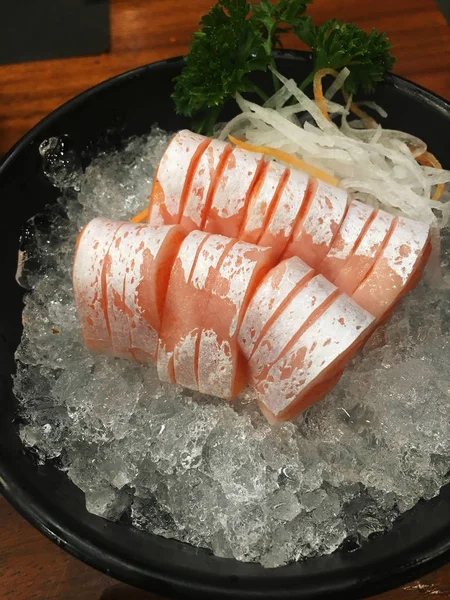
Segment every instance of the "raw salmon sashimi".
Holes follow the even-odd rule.
[[[401,218],[390,219],[378,212],[365,233],[359,235],[353,257],[360,251],[372,263],[357,264],[353,271],[364,277],[351,298],[295,256],[280,262],[272,249],[197,230],[186,236],[181,226],[152,226],[95,219],[84,228],[78,239],[73,278],[76,303],[86,346],[91,350],[146,363],[154,362],[156,351],[158,373],[161,380],[180,384],[195,390],[228,399],[237,395],[248,382],[255,387],[263,413],[272,421],[287,420],[322,397],[338,379],[352,354],[366,338],[372,328],[414,283],[420,275],[429,253],[429,228],[424,224]],[[356,278],[349,272],[348,281]]]
[[[211,298],[203,315],[203,328],[199,347],[198,364],[198,391],[228,399],[235,397],[247,383],[247,362],[239,347],[238,338],[240,327],[248,304],[261,280],[275,264],[275,258],[271,249],[236,241],[232,246],[228,247],[215,276],[211,281]]]
[[[88,350],[109,355],[113,354],[108,322],[105,314],[106,302],[106,285],[105,260],[115,232],[120,227],[121,223],[103,218],[96,218],[89,223],[80,233],[77,240],[73,271],[73,286],[77,309],[78,318],[80,323],[84,342]]]
[[[227,158],[224,168],[218,179],[214,195],[206,220],[204,229],[209,232],[224,235],[234,239],[238,236],[242,223],[245,217],[246,209],[253,192],[264,169],[265,163],[262,155],[240,149],[235,147]]]
[[[147,225],[137,225],[133,223],[123,223],[117,230],[110,248],[107,267],[107,309],[114,355],[148,364],[155,361],[163,305],[172,266],[179,247],[185,237],[179,226],[164,226],[157,228]]]
[[[316,269],[329,250],[334,239],[338,232],[347,209],[348,195],[344,190],[331,186],[321,181],[314,179],[310,183],[310,203],[303,218],[298,219],[289,244],[284,254],[285,259],[295,255],[300,258],[313,268]]]
[[[205,149],[210,144],[211,139],[183,129],[173,137],[162,157],[156,172],[150,197],[148,223],[155,226],[174,224],[178,224],[180,219],[184,201],[189,189],[195,167]]]
[[[222,171],[225,165],[228,156],[232,150],[232,146],[228,143],[213,139],[201,156],[195,168],[192,181],[182,211],[180,223],[187,232],[197,229],[202,230],[212,201],[214,197],[215,190]]]
[[[349,205],[344,219],[341,226],[336,235],[329,251],[317,268],[326,278],[333,282],[350,257],[357,246],[359,241],[363,236],[376,214],[373,208],[357,201],[352,201]]]
[[[214,140],[182,130],[173,139],[165,153],[158,168],[151,196],[149,212],[149,222],[156,225],[179,223],[188,231],[199,229],[263,246],[271,246],[279,256],[286,250],[284,257],[297,256],[315,269],[328,251],[343,218],[347,203],[347,193],[315,179],[309,180],[308,175],[296,169],[286,167],[272,160],[266,162],[261,154],[251,152],[218,140]]]
[[[256,385],[260,408],[268,420],[273,422],[288,420],[323,397],[339,379],[345,366],[358,348],[365,340],[371,331],[374,320],[373,316],[361,308],[349,297],[343,294],[336,297],[332,296],[333,300],[314,321],[303,327],[302,318],[299,319],[299,331],[293,338],[291,342]]]
[[[378,255],[383,250],[383,245],[390,234],[397,220],[385,211],[379,210],[366,232],[362,237],[351,255],[339,271],[334,279],[335,285],[342,291],[351,296],[372,267]]]
[[[188,299],[188,304],[192,309],[193,314],[184,318],[188,321],[184,323],[185,331],[190,330],[187,334],[183,334],[177,342],[174,351],[174,366],[175,382],[195,390],[199,390],[199,357],[201,338],[205,325],[209,324],[207,316],[212,297],[212,291],[218,270],[225,257],[228,250],[233,245],[234,241],[219,235],[210,234],[202,244],[191,271],[189,282],[191,295]]]
[[[431,250],[429,225],[402,217],[398,217],[395,225],[382,250],[368,274],[352,295],[353,299],[362,307],[378,318],[382,318],[408,290],[416,284],[422,273]]]
[[[273,161],[269,161],[248,203],[247,207],[246,216],[241,228],[239,235],[239,239],[246,242],[257,244],[262,234],[268,216],[271,212],[272,203],[276,202],[278,196],[284,186],[284,182],[289,175],[289,169]]]
[[[156,229],[152,226],[108,221],[104,219],[95,219],[81,232],[74,267],[74,290],[78,313],[87,347],[92,350],[145,363],[153,362],[155,358],[163,304],[169,278],[175,256],[184,237],[182,230],[176,226],[165,226]],[[101,273],[97,271],[93,280],[90,275],[91,271],[85,268],[86,260],[101,266]],[[102,327],[95,333],[90,325],[100,322]],[[83,290],[88,289],[96,296],[89,298]],[[108,351],[104,351],[105,329]],[[100,287],[96,282],[99,276]]]
[[[298,286],[303,284],[306,280],[314,275],[314,271],[297,257],[282,261],[267,274],[253,296],[246,311],[239,333],[239,345],[246,359],[250,360],[262,337],[276,317],[297,290]]]
[[[310,197],[309,178],[307,174],[297,170],[291,169],[282,189],[278,197],[260,238],[257,245],[272,247],[277,257],[280,257],[285,250],[292,233],[297,220],[303,213],[304,207],[308,205]]]
[[[294,335],[300,335],[300,331],[310,325],[326,307],[339,293],[336,287],[328,281],[321,275],[316,275],[311,279],[306,280],[295,290],[296,292],[278,316],[264,334],[249,361],[249,371],[252,383],[256,386],[263,380],[273,364],[282,354],[285,349],[291,342]]]
[[[263,156],[184,130],[172,139],[159,166],[151,197],[149,220],[159,226],[95,219],[85,227],[78,238],[73,277],[74,292],[85,345],[91,350],[148,364],[156,360],[159,379],[227,399],[235,397],[248,382],[255,388],[262,411],[271,422],[289,419],[320,398],[336,383],[349,359],[372,330],[419,279],[430,253],[430,230],[426,224],[390,215],[357,201],[349,202],[346,192],[309,177],[306,173],[264,160]]]
[[[349,203],[346,192],[315,179],[311,179],[303,172],[282,166],[273,161],[265,162],[263,156],[235,147],[231,152],[229,144],[201,136],[183,130],[173,138],[161,161],[151,196],[149,221],[156,224],[168,224],[181,222],[188,232],[193,227],[273,248],[276,255],[286,258],[297,256],[344,291],[364,298],[364,307],[368,301],[369,285],[382,293],[383,284],[373,283],[380,269],[376,269],[373,276],[368,277],[384,252],[385,241],[398,227],[389,215],[356,201]],[[395,291],[386,293],[385,306],[392,306],[395,302]],[[394,289],[405,290],[400,284],[394,284]],[[381,306],[375,309],[378,315]],[[393,282],[387,282],[390,289]]]
[[[135,236],[129,234],[146,226],[133,227],[134,224],[122,223],[116,231],[110,245],[105,261],[106,299],[105,313],[109,324],[109,330],[113,352],[116,357],[132,360],[137,360],[132,341],[131,322],[134,313],[130,305],[131,295],[126,297],[126,289],[132,278],[138,279],[134,269],[130,270],[130,263],[135,252],[134,244]],[[150,331],[142,331],[143,327],[140,322],[139,333],[143,338],[147,332],[147,343],[148,355],[155,354],[157,346],[157,330],[152,327]],[[142,359],[146,356],[145,350],[141,350],[143,354]],[[136,268],[136,273],[140,272]]]
[[[185,239],[180,247],[171,272],[164,305],[163,317],[160,329],[157,362],[158,377],[163,381],[175,383],[174,351],[178,348],[179,352],[179,359],[183,360],[183,353],[189,352],[188,346],[191,342],[195,346],[201,324],[202,314],[208,299],[207,293],[202,289],[195,288],[192,284],[192,276],[196,261],[203,246],[211,235],[200,231],[193,231]],[[192,360],[191,387],[195,387],[194,365]],[[219,257],[223,253],[226,241],[218,248]],[[178,370],[180,378],[183,368],[180,363]],[[185,380],[188,376],[187,372],[189,368],[185,367]]]
[[[271,250],[241,243],[224,236],[195,231],[189,234],[182,245],[173,267],[166,297],[158,354],[158,373],[161,380],[175,382],[195,390],[225,398],[230,398],[236,395],[247,381],[245,364],[240,360],[237,340],[239,328],[247,303],[260,279],[274,264]]]

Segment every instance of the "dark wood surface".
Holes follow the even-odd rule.
[[[199,17],[212,4],[212,0],[111,0],[112,47],[110,53],[100,56],[0,66],[0,157],[29,129],[51,111],[83,90],[105,79],[140,65],[186,52],[191,34],[196,27]],[[0,600],[132,600],[157,598],[110,579],[69,556],[50,542],[23,520],[4,500],[0,498]],[[373,26],[388,33],[398,60],[394,70],[450,100],[450,29],[433,0],[316,0],[310,11],[320,22],[332,16],[347,20],[352,20],[368,30]],[[450,599],[450,565],[411,583],[377,597],[381,600],[399,600]],[[286,47],[301,47],[293,40],[286,40]]]

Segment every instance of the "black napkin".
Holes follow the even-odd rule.
[[[0,0],[0,64],[6,64],[49,59],[98,54],[109,50],[109,0]]]
[[[443,13],[449,24],[450,24],[450,0],[437,0],[437,2],[438,6]]]

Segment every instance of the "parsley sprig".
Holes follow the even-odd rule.
[[[313,70],[303,84],[304,88],[313,80],[315,72],[324,67],[330,67],[337,70],[347,66],[351,71],[345,83],[346,92],[356,93],[360,87],[370,93],[396,61],[390,54],[391,49],[385,34],[373,30],[369,35],[353,24],[341,23],[334,19],[318,26],[314,25],[310,16],[305,16],[307,5],[313,0],[279,0],[274,4],[269,0],[262,0],[258,3],[245,0],[220,0],[200,19],[200,30],[194,33],[191,47],[181,74],[176,78],[173,96],[177,113],[193,118],[193,128],[210,134],[224,104],[238,93],[256,92],[264,101],[268,97],[252,80],[251,75],[256,71],[266,71],[270,65],[274,66],[273,48],[281,46],[281,35],[292,30],[311,49],[313,56]],[[278,82],[275,78],[274,86],[277,90]]]
[[[311,17],[305,17],[295,25],[294,30],[297,36],[311,48],[313,56],[313,71],[301,86],[304,87],[313,80],[315,72],[323,68],[331,68],[337,71],[348,66],[350,73],[343,86],[347,92],[354,94],[361,88],[366,92],[373,92],[376,86],[383,78],[384,73],[392,68],[396,59],[390,54],[391,48],[385,33],[378,33],[375,28],[368,34],[352,23],[339,23],[336,19],[332,19],[319,26],[314,26]]]

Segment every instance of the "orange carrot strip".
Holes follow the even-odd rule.
[[[437,168],[442,169],[442,166],[438,159],[431,153],[426,151],[422,154],[416,157],[416,161],[421,165],[425,166],[429,166]],[[439,200],[443,193],[445,188],[444,184],[438,184],[434,193],[431,200]]]
[[[327,110],[325,98],[323,92],[322,80],[326,75],[330,75],[336,78],[338,76],[338,72],[333,69],[327,68],[323,68],[316,72],[313,85],[314,87],[314,95],[315,101],[324,116],[327,120],[331,120],[331,119]],[[364,111],[352,102],[349,109],[364,121],[367,127],[372,129],[377,127],[377,122]],[[342,92],[345,100],[347,103],[349,96],[348,94],[343,88]]]
[[[324,116],[327,120],[332,121],[327,110],[325,98],[323,93],[322,80],[324,76],[329,75],[336,77],[338,76],[338,72],[333,69],[327,68],[323,68],[316,72],[313,82],[314,98],[316,103]]]
[[[149,213],[149,209],[147,208],[145,209],[130,219],[130,222],[137,223],[139,223],[145,221],[148,217]]]
[[[256,146],[238,139],[230,135],[229,138],[231,142],[237,146],[250,151],[263,154],[279,160],[307,173],[311,176],[315,177],[331,185],[338,187],[340,186],[339,180],[318,168],[287,152],[267,146]]]

